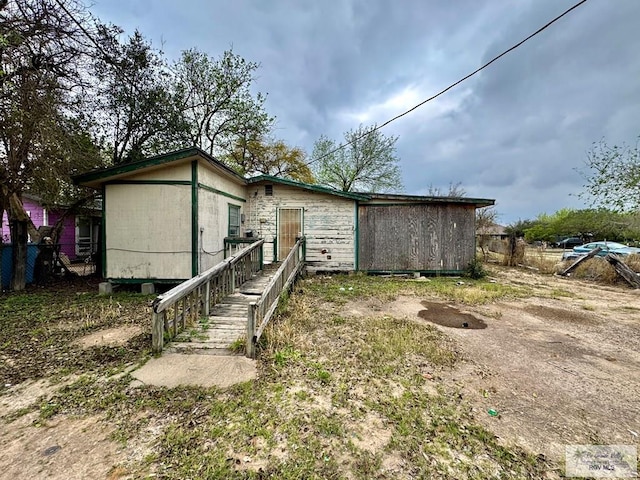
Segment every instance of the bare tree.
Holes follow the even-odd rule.
[[[482,252],[484,260],[486,261],[488,253],[487,248],[491,239],[492,230],[496,225],[498,214],[493,206],[481,208],[476,210],[476,233],[478,241],[478,245]]]
[[[256,63],[247,61],[229,49],[218,59],[214,59],[206,54],[195,49],[191,49],[183,52],[180,60],[173,65],[175,96],[184,122],[183,139],[191,145],[197,146],[212,155],[224,158],[232,154],[240,142],[258,141],[270,131],[274,119],[267,114],[264,109],[265,96],[260,93],[254,95],[251,90],[255,72],[260,66]]]
[[[621,212],[630,212],[637,211],[640,206],[640,136],[635,145],[615,145],[611,146],[603,140],[594,144],[588,154],[585,162],[586,170],[578,172],[585,178],[584,190],[579,196],[587,199],[594,205],[605,207]]]
[[[68,178],[73,162],[88,160],[79,131],[82,127],[82,121],[78,120],[82,102],[85,76],[84,63],[90,52],[85,35],[79,24],[85,17],[85,9],[78,3],[68,0],[65,7],[55,0],[12,0],[0,3],[0,179],[2,200],[0,205],[8,211],[12,239],[14,244],[12,289],[21,290],[25,285],[25,277],[27,229],[38,236],[22,204],[21,195],[37,181],[51,186],[50,196],[57,195],[56,186],[61,187],[56,179]]]
[[[403,189],[400,169],[398,165],[399,160],[395,152],[395,143],[399,137],[387,136],[378,130],[375,125],[368,127],[361,125],[355,130],[350,130],[344,133],[344,147],[339,148],[338,144],[324,135],[315,142],[312,157],[318,161],[313,165],[316,178],[318,182],[342,191],[399,191]]]
[[[466,194],[466,192],[462,185],[462,182],[455,183],[451,182],[449,184],[448,190],[445,194],[440,188],[430,184],[428,188],[428,196],[440,197],[463,198]]]

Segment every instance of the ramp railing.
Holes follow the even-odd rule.
[[[249,304],[248,314],[246,348],[246,357],[255,358],[256,350],[255,352],[256,345],[269,321],[272,317],[277,307],[281,293],[291,287],[296,278],[300,274],[305,262],[305,237],[300,237],[265,288],[259,300],[256,302]]]
[[[194,324],[200,316],[208,317],[212,307],[227,295],[233,293],[235,289],[263,269],[263,239],[254,242],[249,246],[202,273],[184,282],[165,293],[158,296],[153,302],[152,325],[152,349],[154,353],[161,353],[164,347],[164,343],[176,337],[187,325]]]

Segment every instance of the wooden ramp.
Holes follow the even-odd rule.
[[[277,269],[277,264],[265,265],[264,270],[250,279],[212,308],[210,316],[206,319],[201,319],[199,325],[187,329],[176,337],[167,348],[169,352],[193,354],[226,355],[236,355],[230,348],[235,343],[243,345],[247,334],[247,327],[248,305],[258,300]]]

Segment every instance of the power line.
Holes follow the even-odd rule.
[[[73,14],[68,10],[61,0],[54,0],[58,5],[66,14],[71,20],[79,28],[86,38],[91,41],[98,51],[100,51],[107,60],[108,62],[111,58],[111,56],[105,52],[101,45],[100,45],[88,31],[81,22],[77,20]]]
[[[344,144],[342,144],[327,153],[309,161],[307,165],[317,162],[348,146],[399,119],[440,96],[478,73],[489,66],[502,57],[521,46],[526,42],[540,33],[572,11],[588,1],[582,0],[574,5],[522,40],[498,55],[469,74],[455,82],[436,94],[428,98],[406,111],[365,132],[359,136]]]

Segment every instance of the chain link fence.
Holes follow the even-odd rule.
[[[27,248],[26,277],[26,284],[42,284],[67,275],[87,276],[98,273],[99,255],[97,243],[83,241],[76,243],[49,244],[45,243],[38,244],[28,243]],[[13,243],[1,243],[0,247],[1,283],[3,288],[9,288],[13,272]]]

